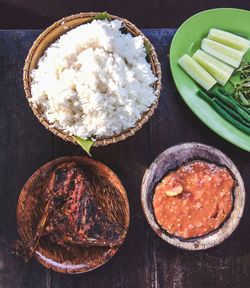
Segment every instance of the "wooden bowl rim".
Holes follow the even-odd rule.
[[[179,248],[187,250],[204,250],[218,245],[229,237],[237,227],[243,214],[245,203],[245,189],[243,180],[239,171],[231,159],[219,150],[211,146],[195,142],[184,143],[178,144],[167,149],[158,155],[146,170],[141,185],[141,202],[143,211],[147,221],[156,234],[168,243]],[[161,228],[155,219],[154,212],[151,212],[149,208],[149,204],[147,200],[147,195],[151,192],[147,190],[147,186],[149,179],[153,174],[157,166],[163,161],[162,158],[172,153],[180,153],[181,150],[193,148],[193,147],[197,148],[201,151],[208,151],[229,163],[231,168],[224,164],[231,172],[236,180],[237,184],[233,192],[234,200],[232,209],[229,215],[221,225],[220,227],[204,236],[191,239],[181,239],[173,235],[172,236]],[[162,174],[164,175],[169,171],[166,171]],[[189,161],[189,158],[185,159]],[[238,192],[236,194],[236,188]]]
[[[106,165],[99,161],[94,160],[91,158],[83,156],[66,156],[57,158],[46,163],[36,170],[29,178],[24,185],[21,191],[19,196],[16,210],[16,214],[17,226],[18,232],[22,240],[23,240],[19,218],[19,211],[24,199],[27,197],[28,191],[29,190],[25,188],[37,178],[45,171],[49,168],[50,169],[53,169],[60,164],[64,162],[77,161],[81,163],[94,164],[99,166],[103,169],[109,172],[116,180],[120,185],[121,189],[120,192],[123,198],[126,205],[127,213],[125,221],[126,233],[123,242],[124,242],[129,228],[130,218],[130,212],[129,203],[126,191],[121,181],[115,173]],[[97,265],[90,268],[91,269],[86,269],[83,264],[71,265],[66,263],[62,263],[56,262],[54,260],[47,258],[38,251],[35,252],[34,256],[37,260],[40,263],[47,268],[53,270],[57,272],[71,274],[78,274],[87,272],[91,271],[100,267],[109,261],[116,253],[123,243],[121,245],[109,249],[107,254],[105,256],[103,263]],[[51,168],[50,165],[54,166]]]
[[[120,134],[112,136],[100,138],[95,141],[93,145],[95,147],[101,146],[105,146],[109,144],[115,143],[119,141],[124,140],[128,137],[134,135],[149,119],[153,115],[156,108],[157,108],[160,95],[160,91],[162,86],[161,82],[162,74],[161,69],[161,65],[159,61],[154,47],[148,39],[136,26],[126,19],[118,17],[119,16],[110,15],[113,21],[115,19],[121,20],[131,34],[136,35],[141,35],[146,43],[150,45],[150,59],[151,69],[153,73],[157,78],[154,85],[154,91],[156,91],[156,95],[157,97],[155,101],[136,123],[136,125],[121,132]],[[43,39],[55,29],[61,25],[67,26],[66,23],[75,19],[85,19],[80,25],[89,20],[88,19],[94,17],[101,12],[89,12],[83,13],[74,14],[70,16],[65,17],[55,22],[50,26],[46,30],[40,34],[34,42],[28,53],[23,70],[23,79],[25,94],[29,105],[40,123],[44,125],[46,129],[50,130],[53,134],[62,138],[63,140],[73,142],[71,143],[77,144],[76,140],[71,136],[67,133],[60,129],[51,126],[48,120],[42,116],[40,109],[35,107],[29,100],[31,97],[31,92],[30,85],[31,87],[30,67],[32,59],[35,53],[37,48],[40,44]],[[78,26],[77,25],[65,31],[65,33],[74,28]],[[44,51],[48,48],[46,47]],[[63,33],[59,35],[63,35]]]

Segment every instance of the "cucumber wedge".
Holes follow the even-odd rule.
[[[202,41],[201,45],[201,49],[205,51],[211,55],[221,60],[226,63],[231,65],[236,68],[238,68],[240,64],[244,54],[244,52],[240,51],[224,45],[215,41],[211,40],[205,37]]]
[[[249,40],[231,33],[217,29],[212,28],[209,33],[207,37],[209,39],[220,43],[224,45],[226,45],[237,50],[241,51],[245,53],[249,48],[250,46],[250,42]]]
[[[208,90],[212,88],[217,82],[210,74],[189,55],[185,54],[178,60],[179,65],[183,68],[185,72],[191,76],[196,82],[206,90]]]
[[[220,85],[224,86],[231,76],[234,70],[235,69],[227,64],[226,64],[212,56],[205,52],[200,49],[198,49],[193,56],[193,59],[199,64],[217,80]]]

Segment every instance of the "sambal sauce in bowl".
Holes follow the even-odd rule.
[[[225,167],[220,167],[215,164],[198,160],[186,163],[175,171],[167,174],[159,184],[158,183],[154,190],[153,205],[155,217],[159,225],[165,230],[170,233],[185,239],[203,236],[218,228],[231,211],[233,201],[232,192],[235,182],[232,176]]]
[[[189,250],[197,250],[206,249],[217,245],[224,241],[236,228],[243,213],[245,200],[245,193],[243,181],[239,172],[231,160],[220,151],[212,147],[197,143],[185,143],[170,148],[166,150],[157,157],[146,171],[142,182],[141,193],[142,206],[147,220],[155,232],[165,241],[177,247]]]

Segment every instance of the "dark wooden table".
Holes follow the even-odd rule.
[[[33,259],[26,265],[21,258],[10,254],[10,246],[18,237],[15,214],[17,200],[22,187],[30,176],[43,164],[58,157],[68,155],[85,155],[81,149],[54,136],[41,125],[33,114],[26,101],[22,81],[22,68],[29,48],[41,30],[0,30],[0,153],[1,157],[0,176],[0,288],[8,288],[51,287],[55,288],[90,287],[116,287],[162,287],[185,288],[207,287],[216,288],[245,288],[250,287],[250,203],[247,195],[244,215],[238,228],[223,244],[205,251],[185,251],[172,247],[159,238],[151,229],[145,219],[140,202],[140,186],[145,170],[157,155],[168,147],[182,142],[195,141],[211,145],[221,150],[231,158],[242,173],[247,194],[250,187],[250,154],[228,143],[206,127],[186,106],[177,92],[171,76],[167,55],[175,29],[152,29],[143,31],[155,46],[162,66],[163,78],[163,86],[158,108],[148,123],[132,137],[120,143],[92,150],[94,159],[100,160],[116,172],[126,188],[131,210],[131,219],[129,231],[124,244],[115,256],[108,263],[94,271],[78,275],[66,275],[47,270]]]

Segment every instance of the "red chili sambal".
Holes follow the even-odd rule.
[[[230,212],[232,208],[233,201],[232,192],[234,185],[234,181],[228,170],[215,164],[202,161],[193,161],[182,166],[177,170],[166,175],[162,181],[156,187],[154,192],[153,205],[155,216],[157,221],[163,229],[172,234],[185,239],[203,236],[214,230],[220,226]]]

